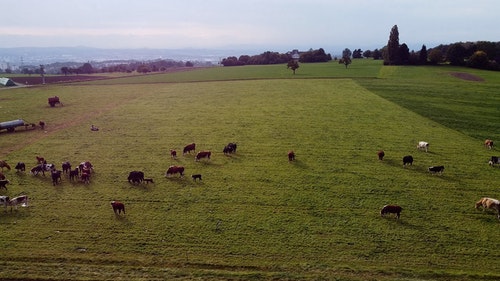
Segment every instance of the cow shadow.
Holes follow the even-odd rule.
[[[296,159],[292,161],[288,161],[289,163],[290,164],[296,167],[303,169],[307,169],[308,167],[308,165],[304,162],[299,159]]]

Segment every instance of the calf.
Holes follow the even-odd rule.
[[[202,178],[202,175],[200,174],[194,174],[193,173],[192,178],[195,182],[198,178],[201,182]]]
[[[124,215],[125,215],[125,209],[124,204],[118,201],[111,201],[111,203],[114,213],[117,215],[121,214],[122,210]]]
[[[444,166],[432,166],[428,168],[428,171],[431,173],[443,173],[444,169]]]
[[[7,209],[8,204],[9,206],[9,200],[10,202],[9,196],[0,196],[0,205],[4,205],[4,210],[6,211]]]
[[[410,155],[406,155],[408,156],[404,156],[403,159],[403,167],[406,167],[406,165],[412,165],[413,161],[413,157]]]
[[[79,174],[79,168],[75,168],[74,170],[70,170],[69,173],[69,177],[70,181],[74,181],[73,180],[78,178]]]
[[[493,148],[494,144],[492,140],[488,139],[486,139],[484,143],[484,146],[489,149],[491,150]]]
[[[16,165],[15,169],[18,171],[16,172],[25,171],[26,167],[24,162],[18,162]]]
[[[417,145],[417,149],[420,150],[425,150],[425,152],[428,152],[429,143],[428,143],[424,141],[420,141]]]
[[[171,148],[170,153],[171,157],[174,159],[176,159],[177,155],[177,154],[176,150],[172,150]]]
[[[10,181],[5,179],[1,180],[0,181],[0,189],[3,188],[6,190],[7,190],[7,189],[6,185],[10,183]]]
[[[294,161],[295,159],[295,155],[294,151],[289,151],[288,154],[288,160],[290,161]]]
[[[494,167],[495,164],[500,164],[500,160],[498,156],[491,156],[489,163],[490,166]]]
[[[14,206],[17,211],[17,209],[18,205],[21,205],[23,207],[27,207],[28,205],[28,196],[26,195],[22,195],[17,197],[12,198],[9,202],[9,204],[11,207],[11,212],[12,210],[12,206]]]
[[[389,213],[391,213],[395,214],[397,219],[401,218],[400,217],[400,214],[403,208],[397,205],[386,205],[381,209],[380,213],[382,217],[383,216]]]
[[[66,162],[68,161],[62,163],[62,169],[63,173],[69,173],[70,169],[71,171],[71,166],[70,162]]]
[[[378,159],[382,161],[385,155],[385,152],[382,150],[381,150],[377,152]]]

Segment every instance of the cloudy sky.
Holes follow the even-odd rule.
[[[392,26],[398,25],[400,43],[405,43],[413,50],[419,50],[424,43],[429,49],[437,45],[465,41],[500,41],[499,19],[500,1],[496,0],[363,0],[351,1],[329,0],[117,0],[17,0],[3,2],[0,29],[0,47],[65,47],[84,46],[102,48],[158,48],[165,49],[188,48],[260,48],[264,50],[285,51],[292,49],[323,48],[327,50],[336,47],[365,50],[383,47],[387,42]]]

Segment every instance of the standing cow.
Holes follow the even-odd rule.
[[[428,152],[429,144],[429,143],[424,141],[420,141],[417,145],[417,149],[420,150],[425,150],[425,152]]]
[[[497,164],[500,164],[500,158],[497,156],[491,156],[489,163],[489,165],[493,167]]]
[[[25,163],[23,162],[18,162],[16,165],[15,169],[18,171],[16,172],[25,171],[26,167]]]
[[[111,201],[111,203],[113,210],[115,214],[116,215],[120,215],[122,211],[125,216],[125,209],[124,204],[118,201]]]
[[[397,205],[385,205],[381,210],[380,212],[381,216],[385,216],[387,214],[391,213],[395,214],[397,219],[401,218],[400,217],[400,214],[403,208]]]
[[[385,152],[383,150],[379,150],[377,153],[378,159],[382,161],[385,155]]]
[[[199,161],[200,159],[205,158],[210,159],[211,155],[211,152],[209,151],[200,151],[200,153],[199,151],[195,157],[195,161]]]
[[[195,151],[196,146],[195,143],[193,143],[186,145],[183,149],[183,155],[187,153],[190,153],[191,151]]]
[[[494,144],[492,140],[488,139],[486,139],[484,143],[484,146],[489,149],[491,150],[493,148]]]
[[[406,165],[412,165],[413,161],[413,157],[410,155],[406,155],[408,156],[404,156],[403,159],[403,167],[406,167]]]
[[[288,160],[290,161],[294,161],[295,159],[295,155],[294,151],[289,151],[288,154]]]
[[[169,177],[177,173],[179,173],[181,178],[182,176],[183,178],[185,168],[182,166],[170,166],[167,170],[165,176],[168,177]]]

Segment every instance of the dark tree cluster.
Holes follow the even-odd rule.
[[[81,66],[77,67],[72,67],[64,66],[60,68],[60,73],[65,75],[74,74],[78,75],[79,74],[106,73],[112,73],[116,72],[129,73],[135,71],[140,73],[161,72],[167,71],[170,68],[189,67],[193,67],[194,63],[190,61],[186,62],[170,60],[155,60],[151,61],[142,62],[134,61],[130,61],[127,63],[118,63],[110,62],[106,65],[100,67],[102,68],[94,68],[90,63],[86,63]]]
[[[252,56],[246,55],[242,55],[238,58],[234,56],[232,56],[222,59],[221,64],[224,66],[233,66],[254,65],[258,65],[281,64],[288,63],[292,58],[292,52],[285,53],[273,52],[267,51],[261,54]],[[332,60],[331,54],[326,54],[324,50],[321,48],[317,50],[311,50],[304,52],[300,52],[299,55],[300,55],[299,62],[305,63],[314,62],[326,62]]]
[[[446,45],[441,44],[429,50],[429,59],[430,63],[435,64],[446,62],[452,65],[459,66],[464,66],[482,69],[499,71],[500,69],[499,62],[500,64],[500,42],[479,41],[477,42],[458,42]]]

